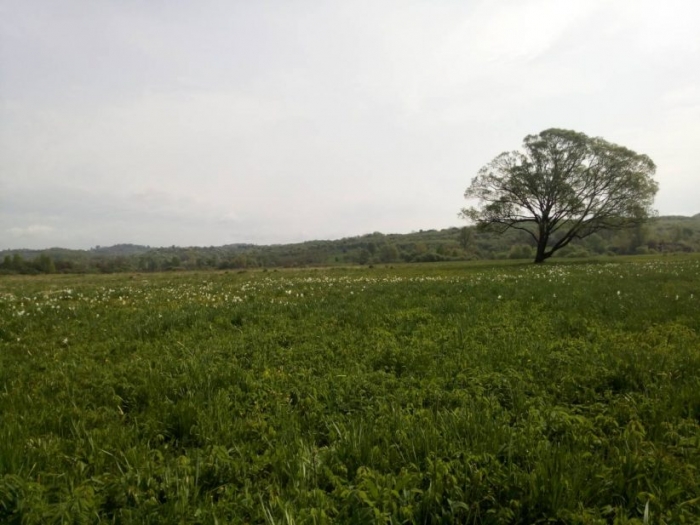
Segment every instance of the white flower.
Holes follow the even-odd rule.
[[[68,344],[68,339],[67,337],[63,339],[62,342],[64,345]]]

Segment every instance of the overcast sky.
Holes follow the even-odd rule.
[[[164,245],[218,245],[239,242],[273,243],[459,226],[464,191],[479,168],[502,151],[519,148],[525,135],[553,127],[572,129],[609,140],[650,156],[658,166],[659,193],[655,204],[661,214],[700,213],[700,4],[697,0],[468,0],[274,1],[0,0],[0,248],[88,247],[121,243]]]

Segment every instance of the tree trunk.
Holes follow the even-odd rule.
[[[544,262],[547,257],[545,253],[546,249],[547,241],[548,240],[541,237],[538,241],[537,249],[535,258],[534,263],[537,264]]]

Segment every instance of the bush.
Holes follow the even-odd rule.
[[[508,259],[529,259],[533,257],[533,252],[532,247],[522,244],[512,246],[508,255]]]
[[[438,253],[427,252],[429,253],[425,253],[418,255],[414,256],[411,260],[411,262],[439,262],[451,260],[451,258],[437,254]]]

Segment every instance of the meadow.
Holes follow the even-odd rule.
[[[0,524],[79,523],[452,523],[671,524],[700,522],[700,257],[618,258],[606,262],[491,265],[459,264],[308,270],[73,276],[3,277],[0,281]]]

